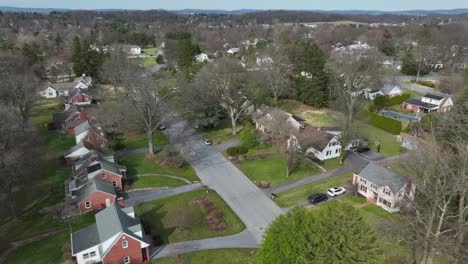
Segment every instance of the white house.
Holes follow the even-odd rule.
[[[123,50],[129,54],[134,55],[140,55],[142,50],[140,46],[134,45],[125,45],[123,48]]]
[[[418,113],[422,112],[426,113],[435,112],[446,112],[450,111],[453,107],[453,100],[449,96],[434,94],[426,94],[420,99],[411,99],[403,103],[403,109],[409,112],[413,112]]]
[[[45,89],[39,92],[39,94],[41,97],[48,98],[55,98],[59,96],[59,92],[49,85]]]
[[[371,161],[360,173],[353,175],[353,183],[357,188],[358,193],[367,198],[367,200],[390,212],[397,212],[408,206],[408,202],[414,199],[415,187],[408,179],[393,171],[377,164]]]
[[[47,83],[39,93],[40,96],[46,98],[55,98],[61,96],[68,96],[73,90],[78,89],[88,89],[92,84],[92,78],[84,75],[76,79],[72,82],[54,83]]]
[[[403,95],[403,91],[400,87],[391,85],[386,85],[380,89],[368,89],[364,90],[364,96],[366,99],[373,100],[377,97],[380,96],[387,96],[392,97],[399,96]]]
[[[227,50],[227,52],[229,55],[233,55],[238,53],[240,52],[240,48],[229,48],[231,49]]]
[[[209,61],[209,58],[207,54],[203,53],[196,55],[195,58],[196,62],[201,63],[207,61]]]

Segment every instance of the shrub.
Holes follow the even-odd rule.
[[[247,122],[239,135],[240,143],[241,146],[246,148],[249,149],[254,148],[257,144],[257,137],[256,132],[253,126],[250,122]]]
[[[387,96],[379,96],[376,98],[375,99],[373,103],[373,108],[376,109],[381,109],[387,107],[401,104],[411,98],[411,94],[408,94],[406,93],[400,96],[391,97]]]
[[[230,156],[235,156],[244,154],[248,152],[248,149],[246,147],[242,146],[237,146],[239,147],[232,147],[227,149],[227,154]]]
[[[370,124],[374,126],[382,129],[394,135],[399,135],[402,130],[402,124],[400,121],[390,118],[373,113],[369,113],[370,120]]]
[[[164,64],[164,59],[162,55],[160,53],[156,58],[155,60],[157,64]]]
[[[419,81],[413,81],[411,82],[416,83],[420,85],[429,87],[434,88],[437,86],[433,83],[435,82],[425,80],[421,80]]]

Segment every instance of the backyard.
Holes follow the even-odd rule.
[[[206,189],[189,192],[166,198],[144,203],[136,207],[136,212],[142,220],[146,229],[152,230],[156,233],[151,234],[153,241],[157,244],[161,244],[200,239],[229,235],[241,232],[245,227],[238,217],[218,195],[215,191]],[[206,203],[211,204],[206,207],[201,207]],[[210,206],[210,210],[205,209]]]
[[[147,139],[147,135],[144,133],[128,133],[124,135],[126,136],[124,141],[125,149],[130,150],[132,150],[142,148],[147,148],[148,146]],[[169,143],[167,139],[162,132],[158,130],[154,133],[153,138],[153,144],[159,146],[165,145]]]

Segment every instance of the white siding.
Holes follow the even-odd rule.
[[[334,137],[327,145],[322,151],[317,150],[313,148],[309,148],[306,152],[307,153],[313,153],[318,159],[322,161],[331,159],[336,158],[340,156],[341,149],[341,145],[336,137]]]
[[[102,252],[106,252],[109,248],[110,247],[111,247],[116,240],[120,237],[121,233],[117,233],[117,234],[113,236],[101,244]]]
[[[58,95],[57,91],[51,87],[49,87],[44,90],[40,92],[39,93],[40,96],[46,98],[56,98]]]
[[[85,155],[90,152],[87,148],[83,147],[67,155],[66,158],[69,157],[76,157],[80,156],[80,157]]]
[[[76,254],[76,259],[78,264],[82,264],[98,262],[101,260],[101,257],[99,249],[99,245],[90,248]],[[89,254],[94,251],[96,255],[97,256],[91,257],[89,257],[85,259],[83,258],[84,254]]]
[[[76,144],[77,144],[81,141],[88,135],[89,131],[87,130],[78,135],[75,135]]]

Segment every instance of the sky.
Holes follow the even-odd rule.
[[[348,10],[352,9],[373,10],[392,11],[418,9],[445,9],[468,8],[468,0],[0,0],[0,6],[28,7],[39,8],[56,8],[79,9],[162,9],[170,10],[189,9],[221,9],[225,10],[244,9],[306,9],[335,10]]]

